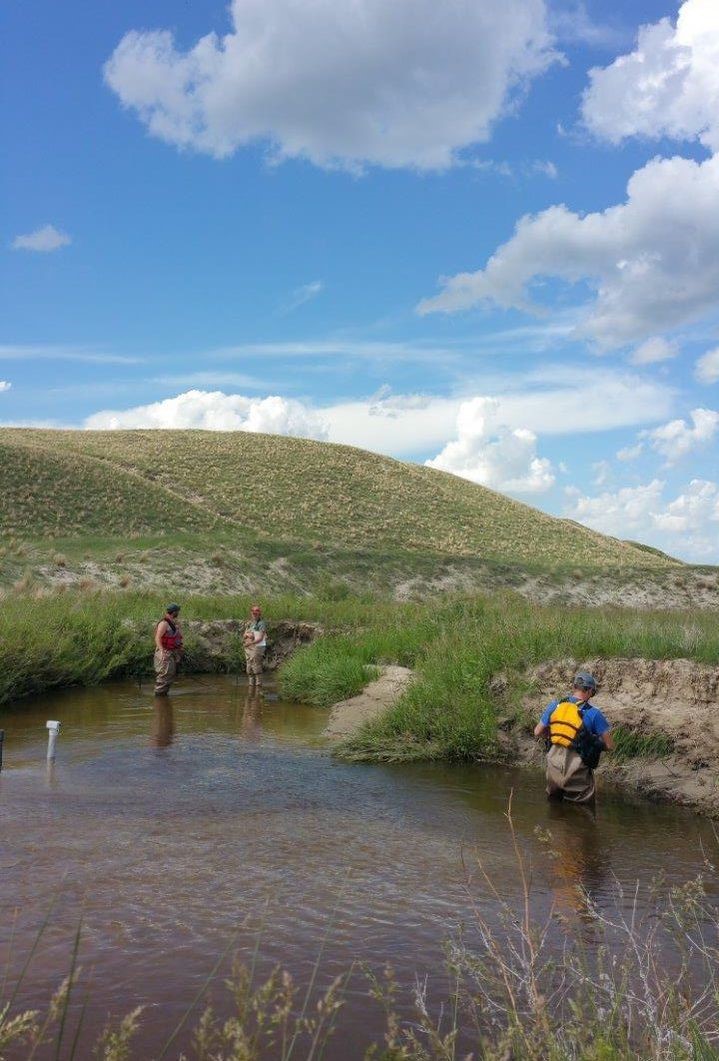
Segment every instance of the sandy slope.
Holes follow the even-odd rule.
[[[394,665],[383,667],[378,678],[367,686],[359,695],[338,703],[333,706],[325,734],[330,740],[338,741],[346,738],[353,734],[366,722],[379,715],[393,704],[402,694],[412,678],[412,671],[404,667]]]

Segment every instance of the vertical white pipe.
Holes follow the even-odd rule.
[[[55,751],[57,739],[61,724],[59,721],[53,720],[49,720],[46,724],[48,731],[48,738],[47,761],[50,762],[54,761],[55,757]]]

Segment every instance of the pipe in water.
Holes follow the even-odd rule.
[[[49,762],[54,761],[56,744],[61,724],[59,721],[53,720],[49,720],[46,724],[48,731],[48,740],[47,761]]]

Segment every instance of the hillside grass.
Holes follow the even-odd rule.
[[[92,432],[1,429],[0,434],[0,529],[6,537],[35,541],[42,538],[139,537],[195,534],[208,542],[216,534],[242,542],[354,550],[379,553],[412,552],[524,565],[666,570],[680,565],[661,554],[598,534],[570,520],[556,519],[498,493],[444,472],[383,457],[354,448],[299,439],[239,432],[153,431]]]

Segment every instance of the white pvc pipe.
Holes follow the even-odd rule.
[[[55,759],[55,751],[57,739],[61,724],[59,721],[53,720],[49,720],[46,724],[48,731],[48,738],[47,761],[50,762]]]

